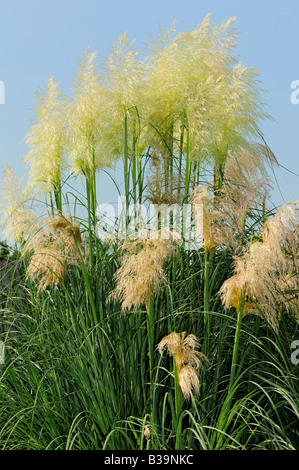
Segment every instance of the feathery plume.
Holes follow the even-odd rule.
[[[215,163],[216,179],[221,179],[229,152],[238,152],[243,149],[250,149],[252,141],[260,138],[259,122],[271,117],[262,111],[263,105],[261,98],[261,91],[258,86],[258,72],[251,68],[245,67],[242,63],[238,63],[232,68],[219,75],[216,79],[216,94],[217,98],[210,112],[209,122],[211,123],[210,134],[210,138],[205,147],[205,153],[211,154]],[[221,189],[221,184],[217,184]]]
[[[30,169],[28,186],[32,189],[37,184],[37,191],[42,194],[48,193],[55,189],[59,189],[63,175],[67,168],[67,164],[64,153],[65,137],[65,117],[66,101],[61,97],[61,93],[52,76],[49,80],[46,89],[37,92],[37,98],[38,104],[35,108],[35,116],[34,123],[31,127],[25,139],[26,144],[31,148],[24,158],[25,162]]]
[[[145,144],[140,145],[140,108],[143,107],[145,66],[138,56],[139,54],[133,47],[135,41],[129,41],[126,32],[116,41],[109,57],[107,57],[103,66],[103,70],[102,77],[106,92],[106,112],[110,118],[105,127],[105,138],[103,142],[106,153],[111,154],[115,159],[124,155],[124,145],[128,145],[128,155],[130,159],[135,154],[139,156],[142,148]],[[124,141],[124,123],[125,117],[127,120],[127,142]]]
[[[73,98],[68,107],[67,115],[69,158],[72,165],[71,170],[79,177],[83,174],[89,178],[98,169],[111,164],[111,155],[106,152],[104,144],[105,136],[105,128],[107,124],[106,92],[100,81],[100,76],[97,68],[96,59],[96,52],[91,53],[88,48],[83,54],[82,59],[77,61],[77,72],[73,80]]]
[[[198,394],[199,388],[199,379],[196,370],[202,367],[202,361],[204,360],[208,361],[204,354],[197,350],[198,342],[196,336],[192,334],[186,336],[186,332],[179,333],[173,332],[163,338],[157,346],[158,351],[162,356],[164,348],[166,348],[169,354],[174,357],[179,379],[179,384],[181,388],[183,395],[187,400],[191,398],[193,390]]]
[[[295,293],[298,289],[299,273],[298,267],[299,227],[298,221],[299,201],[293,203],[287,204],[270,219],[266,223],[264,227],[263,240],[259,242],[252,242],[244,253],[235,259],[235,275],[231,278],[224,282],[220,290],[222,301],[226,308],[234,307],[237,311],[239,307],[238,301],[244,287],[246,300],[244,307],[244,314],[251,313],[259,314],[277,330],[279,318],[279,310],[281,306],[298,316],[298,297]],[[291,298],[291,302],[287,301]]]
[[[192,396],[192,394],[193,390],[197,395],[199,392],[200,384],[198,376],[195,369],[189,365],[184,365],[181,369],[179,373],[179,384],[181,388],[183,395],[186,399],[186,400],[190,400]]]
[[[145,71],[142,62],[138,60],[138,53],[133,47],[134,41],[128,41],[126,32],[118,38],[118,40],[114,45],[111,55],[106,60],[106,66],[104,70],[103,80],[110,94],[111,103],[113,111],[119,113],[120,120],[122,121],[126,112],[130,111],[137,103],[140,92],[141,81],[144,76]]]
[[[246,228],[254,210],[261,209],[264,211],[264,207],[270,188],[269,179],[265,176],[255,176],[253,172],[247,176],[235,170],[235,176],[238,172],[240,174],[238,181],[232,179],[224,181],[224,185],[218,193],[218,198],[214,206],[212,213],[212,224],[214,236],[218,246],[226,246],[235,254],[241,251],[245,240],[244,236]],[[252,155],[249,152],[248,156]]]
[[[168,32],[160,26],[160,34],[158,39],[152,38],[154,44],[148,47],[151,53],[149,57],[148,73],[146,80],[146,92],[145,96],[146,106],[146,122],[150,124],[147,129],[152,143],[156,142],[156,146],[163,147],[163,140],[168,141],[170,127],[178,118],[184,108],[183,103],[184,93],[182,92],[183,88],[183,84],[180,79],[178,64],[180,53],[174,34],[174,22]],[[160,137],[154,129],[159,129]]]
[[[66,273],[67,267],[71,265],[80,265],[81,255],[84,259],[84,250],[79,225],[62,216],[53,216],[35,224],[34,228],[31,229],[31,235],[24,246],[23,255],[30,254],[30,259],[27,270],[27,278],[34,280],[38,280],[38,291],[44,290],[50,285],[54,285],[55,288],[64,281]]]
[[[265,145],[254,142],[252,142],[249,148],[241,148],[236,152],[232,151],[228,152],[224,170],[224,181],[232,186],[240,185],[246,187],[252,182],[264,178],[266,185],[269,184],[266,166],[267,164],[276,165],[278,164],[275,156],[271,150]]]
[[[141,305],[144,304],[148,307],[151,296],[157,291],[162,283],[166,281],[163,265],[169,256],[174,253],[176,242],[172,232],[164,229],[160,231],[152,231],[149,237],[144,232],[140,232],[133,238],[126,239],[121,246],[121,250],[123,254],[120,268],[115,272],[116,287],[114,291],[110,294],[109,298],[117,298],[121,300],[122,304],[122,309],[131,308],[135,310]]]
[[[29,230],[35,218],[34,213],[29,203],[29,193],[28,188],[23,187],[22,182],[22,178],[18,178],[14,170],[6,163],[5,172],[5,177],[1,182],[2,189],[0,189],[0,200],[1,224],[4,228],[3,233],[4,236],[10,238],[15,241],[22,243],[23,239],[27,236]]]

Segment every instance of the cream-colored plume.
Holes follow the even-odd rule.
[[[299,279],[299,263],[298,259],[299,243],[299,226],[298,222],[299,206],[299,201],[287,204],[265,223],[263,234],[263,240],[259,242],[253,241],[242,256],[237,257],[235,261],[235,275],[222,284],[220,292],[224,304],[227,308],[234,307],[238,311],[242,288],[244,288],[246,300],[244,306],[244,314],[249,313],[259,314],[277,330],[278,325],[280,308],[284,308],[298,317],[298,311],[299,305],[297,292]]]
[[[152,231],[148,237],[144,232],[138,234],[134,237],[126,239],[121,246],[122,255],[121,266],[115,274],[116,288],[111,294],[109,298],[117,298],[121,300],[122,305],[122,309],[131,308],[135,309],[144,304],[148,307],[151,296],[157,291],[162,283],[166,281],[163,265],[169,256],[173,254],[176,247],[176,239],[171,231],[162,230],[160,231]]]
[[[65,156],[65,124],[66,100],[61,97],[61,93],[53,77],[51,77],[45,90],[37,92],[37,99],[38,103],[35,109],[35,118],[34,122],[26,136],[25,140],[29,148],[29,152],[25,155],[24,160],[29,167],[29,180],[28,185],[31,190],[34,186],[39,194],[45,194],[59,188],[68,165]]]
[[[201,367],[204,360],[208,361],[204,354],[196,350],[198,344],[196,336],[190,333],[187,337],[185,332],[179,333],[173,332],[163,338],[157,346],[158,350],[162,356],[164,348],[167,348],[168,353],[174,357],[175,362],[179,379],[179,384],[181,388],[183,395],[187,400],[191,398],[193,391],[198,394],[200,385],[197,370]]]
[[[18,178],[14,170],[6,163],[5,172],[5,177],[1,182],[0,199],[1,224],[3,227],[3,236],[10,238],[14,241],[21,243],[26,239],[29,231],[35,219],[35,215],[29,202],[30,195],[28,189],[22,186],[22,178]]]
[[[80,265],[81,255],[84,259],[84,250],[79,225],[64,217],[60,216],[54,216],[44,220],[40,221],[36,223],[24,247],[23,255],[29,254],[30,260],[27,269],[27,278],[34,280],[38,280],[38,291],[46,289],[50,284],[56,287],[64,281],[68,266],[73,265]]]

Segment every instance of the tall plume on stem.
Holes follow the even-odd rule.
[[[128,219],[128,205],[129,207],[131,177],[132,177],[133,195],[134,203],[137,203],[137,192],[138,198],[141,201],[142,187],[140,180],[141,172],[140,123],[140,107],[143,100],[143,85],[144,69],[142,61],[138,60],[138,53],[133,47],[133,41],[128,41],[126,33],[119,37],[114,46],[110,55],[106,60],[103,72],[103,79],[106,87],[107,95],[107,111],[110,117],[110,120],[105,130],[108,145],[107,149],[117,157],[121,157],[123,161],[124,179],[124,185],[126,201],[126,216]]]
[[[29,178],[29,187],[32,188],[35,186],[39,194],[49,193],[54,190],[57,194],[60,189],[61,181],[67,168],[67,164],[64,152],[65,140],[65,120],[66,100],[61,97],[61,93],[52,76],[48,82],[46,89],[37,92],[37,98],[38,104],[35,108],[35,119],[33,124],[25,139],[26,142],[30,149],[24,158],[25,162],[30,167]]]
[[[103,74],[103,79],[108,91],[108,101],[109,109],[115,121],[122,121],[126,113],[136,112],[134,108],[139,102],[142,85],[142,81],[145,71],[143,64],[138,58],[138,53],[133,46],[134,41],[129,41],[126,33],[119,37],[114,46],[110,56],[106,59]]]
[[[105,128],[105,133],[106,137],[104,141],[105,149],[106,153],[112,154],[115,158],[121,157],[125,160],[124,149],[126,145],[127,158],[133,159],[135,153],[139,159],[140,153],[139,145],[140,129],[140,124],[139,109],[142,105],[143,99],[143,80],[145,73],[144,65],[137,55],[139,54],[134,48],[134,41],[129,41],[126,32],[118,38],[115,43],[110,55],[105,60],[102,71],[102,78],[106,93],[106,112],[109,116],[109,120]],[[127,135],[124,134],[124,123],[125,119],[127,127]]]
[[[111,156],[105,151],[103,143],[105,139],[105,128],[107,120],[105,103],[106,97],[106,93],[104,88],[100,82],[100,76],[96,62],[96,52],[91,53],[88,48],[83,54],[82,59],[77,61],[77,71],[73,81],[73,97],[68,106],[67,116],[69,157],[72,166],[71,169],[79,178],[83,174],[88,178],[92,177],[97,169],[110,165],[111,160]]]

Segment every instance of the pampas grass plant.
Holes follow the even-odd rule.
[[[268,210],[272,185],[267,168],[278,164],[260,130],[261,121],[267,118],[257,71],[244,65],[236,54],[238,35],[235,17],[216,24],[208,14],[195,29],[177,33],[174,22],[167,31],[160,24],[158,37],[152,37],[143,58],[126,34],[121,35],[103,61],[87,48],[78,60],[69,96],[64,94],[51,76],[46,87],[38,92],[33,122],[25,139],[29,149],[24,158],[29,171],[26,185],[7,164],[0,189],[1,225],[12,246],[0,251],[0,341],[5,342],[5,362],[0,369],[0,449],[151,450],[294,450],[299,448],[297,365],[291,361],[290,347],[298,332],[298,201]],[[118,218],[108,242],[96,236],[103,223],[97,213],[97,185],[105,171],[125,198],[125,231]],[[131,230],[139,204],[155,204],[157,224],[152,230],[151,220]],[[172,205],[192,203],[190,221],[183,209],[179,215],[180,228],[174,227],[174,212],[163,219],[161,204]],[[174,367],[168,368],[162,354],[166,350],[172,358]],[[122,177],[114,179],[114,166],[120,165]]]

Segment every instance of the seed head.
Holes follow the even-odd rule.
[[[71,169],[80,179],[82,174],[89,177],[97,170],[105,166],[110,166],[111,162],[111,154],[107,152],[105,134],[105,128],[107,124],[106,91],[100,81],[100,77],[96,62],[96,54],[90,52],[88,48],[83,54],[82,59],[78,60],[77,72],[73,80],[73,95],[72,99],[68,105],[66,118],[67,122],[67,144],[69,148],[69,158],[72,166]]]
[[[153,232],[146,238],[139,233],[133,238],[126,239],[121,246],[122,255],[121,266],[115,273],[116,287],[109,297],[121,299],[122,305],[122,309],[131,308],[136,309],[143,304],[148,305],[152,294],[156,292],[159,288],[166,280],[163,268],[163,265],[167,258],[174,253],[176,242],[173,238],[172,231],[165,235],[165,231],[161,231]]]
[[[151,431],[148,425],[145,425],[144,430],[144,436],[148,441],[151,437]]]
[[[69,219],[59,216],[55,216],[35,224],[34,229],[32,228],[30,236],[24,247],[23,254],[30,254],[30,259],[27,270],[27,278],[33,280],[38,279],[38,291],[46,289],[50,285],[54,285],[55,287],[64,282],[67,267],[71,265],[79,265],[80,261],[80,253],[84,259],[84,250],[78,223],[74,223]]]
[[[190,399],[193,389],[197,394],[199,390],[199,379],[196,370],[202,367],[202,361],[204,360],[208,361],[204,354],[195,349],[198,345],[196,336],[190,333],[187,337],[185,332],[179,333],[173,332],[163,338],[157,346],[158,351],[162,354],[165,347],[166,347],[169,354],[174,357],[179,377],[179,384],[183,394],[186,399]]]
[[[298,316],[298,296],[296,292],[298,288],[298,260],[299,230],[298,219],[299,201],[292,204],[288,204],[276,214],[273,218],[268,220],[264,228],[263,241],[257,242],[251,242],[246,251],[240,256],[235,259],[235,275],[223,283],[220,292],[222,301],[226,308],[234,307],[238,311],[240,304],[240,293],[244,287],[246,299],[244,306],[244,314],[253,313],[259,314],[277,330],[280,306],[284,306],[287,311],[293,311]]]
[[[64,151],[65,139],[65,119],[66,101],[61,97],[61,93],[58,88],[58,84],[54,83],[54,78],[51,77],[45,90],[37,92],[37,98],[38,104],[35,108],[35,120],[28,133],[25,139],[30,151],[24,157],[25,163],[30,167],[29,178],[29,186],[31,190],[35,185],[39,194],[45,194],[59,187],[64,173],[68,166],[66,162]]]
[[[4,227],[3,235],[9,237],[13,240],[22,243],[35,219],[34,213],[29,203],[29,195],[28,188],[23,187],[22,182],[22,178],[17,178],[15,173],[8,164],[6,164],[5,171],[5,177],[3,181],[1,181],[2,188],[0,192],[1,201],[0,199],[1,223]]]
[[[195,369],[192,367],[188,365],[184,365],[181,369],[179,373],[179,384],[181,388],[183,395],[184,396],[186,400],[190,400],[194,391],[197,395],[199,392],[200,384],[198,376]]]

